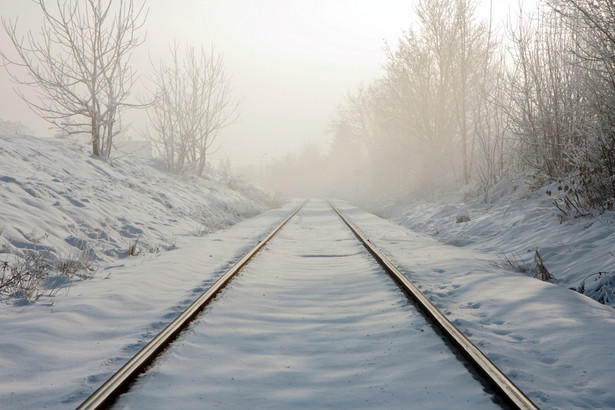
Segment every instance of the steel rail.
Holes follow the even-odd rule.
[[[481,352],[464,334],[451,323],[448,319],[406,276],[401,273],[379,249],[347,218],[329,201],[329,204],[369,252],[381,265],[395,281],[433,322],[443,334],[460,352],[479,374],[483,377],[499,396],[511,407],[517,409],[539,409],[536,405]]]
[[[291,214],[223,275],[206,291],[201,295],[183,312],[160,333],[153,339],[77,408],[80,410],[101,409],[109,407],[119,396],[126,391],[134,381],[155,359],[194,319],[251,259],[259,251],[279,232],[281,228],[297,214],[305,205],[306,201],[294,210]]]

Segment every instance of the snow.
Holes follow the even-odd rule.
[[[219,230],[266,209],[265,205],[211,180],[182,180],[159,171],[141,159],[128,156],[104,162],[89,155],[86,147],[67,139],[2,136],[0,140],[0,260],[15,265],[34,250],[50,266],[84,251],[93,271],[82,269],[81,276],[94,276],[85,282],[73,276],[62,288],[50,281],[51,288],[42,289],[36,302],[4,295],[0,310],[0,369],[0,401],[5,408],[74,407],[150,338],[155,331],[167,323],[235,259],[258,240],[285,212],[275,211],[256,220],[251,227],[248,220],[240,232]],[[139,256],[129,258],[127,248],[137,242]],[[200,237],[204,233],[218,231],[218,236]]]
[[[453,195],[440,203],[408,204],[398,203],[385,209],[386,214],[402,213],[392,223],[349,207],[342,207],[352,214],[351,218],[452,321],[541,408],[615,408],[615,396],[612,374],[615,363],[612,341],[615,336],[615,310],[569,289],[592,273],[600,270],[613,272],[613,214],[606,213],[591,219],[560,220],[545,189],[533,190],[525,185],[523,176],[514,176],[494,189],[486,201],[462,202]],[[520,273],[506,268],[502,254],[513,254],[530,270],[537,247],[556,280],[548,283],[535,279],[531,272]],[[460,208],[468,209],[472,221],[458,224],[455,219]]]
[[[615,308],[615,239],[615,211],[606,212],[590,218],[563,219],[553,204],[555,197],[547,195],[546,191],[557,192],[557,184],[548,185],[537,189],[529,184],[523,174],[511,176],[493,188],[484,199],[464,202],[454,195],[436,203],[401,202],[389,207],[383,212],[398,223],[411,229],[434,237],[443,243],[493,254],[498,265],[507,265],[509,260],[519,271],[526,271],[531,277],[536,267],[535,260],[536,250],[544,260],[545,266],[554,278],[551,282],[563,287],[577,289],[583,284],[587,294]],[[460,213],[465,214],[472,220],[464,223],[455,223]]]
[[[50,262],[66,260],[71,255],[87,254],[96,269],[80,271],[89,280],[70,279],[62,289],[43,293],[34,303],[14,297],[0,306],[0,408],[75,408],[240,257],[274,227],[298,204],[296,200],[269,211],[259,200],[249,199],[213,180],[182,180],[154,169],[143,159],[125,157],[106,162],[90,157],[87,148],[65,139],[1,136],[0,145],[0,259],[15,263],[32,250],[47,254]],[[387,211],[394,221],[381,218],[341,201],[336,203],[465,334],[541,408],[615,408],[613,383],[615,324],[610,275],[615,271],[613,213],[561,221],[545,189],[531,190],[520,176],[513,176],[493,189],[482,201],[462,201],[453,196],[437,204],[397,203]],[[342,388],[340,374],[332,373],[326,363],[357,363],[371,356],[363,333],[380,328],[383,339],[397,344],[394,350],[411,352],[406,339],[385,327],[401,313],[387,305],[393,286],[375,293],[382,320],[369,320],[368,307],[373,296],[355,297],[306,314],[303,324],[282,316],[281,306],[267,305],[273,315],[261,317],[281,332],[275,346],[263,339],[253,341],[253,353],[260,364],[274,352],[281,361],[264,361],[275,382],[282,379],[281,367],[293,365],[304,381],[325,377],[344,394],[346,407],[366,407],[365,398],[379,398],[364,389]],[[317,268],[318,264],[343,261],[358,251],[343,240],[330,242],[325,239],[342,239],[343,229],[336,223],[324,223],[323,234],[303,229],[299,219],[295,228],[318,249],[302,253],[301,260],[313,263],[310,279],[329,280]],[[252,320],[257,311],[232,302],[233,291],[248,302],[246,292],[255,285],[289,303],[314,296],[289,285],[303,283],[298,277],[288,283],[275,282],[272,269],[260,281],[245,272],[221,300],[234,306],[237,319]],[[296,336],[280,331],[284,326],[313,329],[311,336],[324,346],[336,342],[357,348],[349,352],[320,350],[292,351],[286,341]],[[233,333],[221,308],[214,308],[200,320],[216,325],[216,343],[222,354],[207,356],[215,362],[224,361],[230,346],[224,345],[225,333]],[[378,355],[382,362],[404,375],[409,391],[430,371],[414,372],[412,358],[402,363],[387,354]],[[357,312],[353,326],[323,326],[330,311]],[[547,283],[532,277],[536,249],[555,279]],[[366,370],[347,373],[360,386],[369,377],[385,377],[374,365]],[[283,404],[313,394],[296,386],[278,396]],[[568,288],[579,286],[585,278],[585,287],[612,306],[604,305]],[[263,257],[262,264],[284,263],[290,276],[299,265]],[[262,398],[270,387],[256,379],[252,392]],[[281,239],[289,240],[277,253],[298,249],[283,230]],[[380,280],[372,276],[361,285],[376,289]],[[139,256],[128,256],[128,247],[136,243],[140,249]],[[317,385],[324,397],[332,397],[325,383]],[[340,284],[331,282],[330,296],[334,299]],[[197,399],[192,390],[185,390],[187,403]],[[518,262],[516,271],[507,268],[506,259]],[[241,371],[243,365],[235,362],[227,371]],[[258,339],[258,328],[252,326],[253,332],[245,337]],[[455,219],[464,214],[471,220],[459,224]],[[257,379],[251,371],[240,377]],[[186,339],[201,333],[194,328]],[[418,407],[430,407],[428,399]],[[345,274],[359,277],[356,270]],[[210,380],[214,388],[221,380]],[[451,400],[450,407],[461,407]]]
[[[39,299],[37,303],[21,306],[0,306],[0,327],[2,331],[0,342],[0,403],[7,408],[57,408],[76,407],[167,324],[183,310],[200,294],[285,216],[287,209],[270,211],[227,229],[199,238],[186,239],[175,250],[133,258],[126,258],[96,274],[93,279],[73,284],[68,293]]]
[[[174,248],[184,237],[199,235],[231,225],[246,216],[254,215],[267,207],[261,202],[249,199],[214,180],[181,179],[157,170],[147,160],[127,155],[107,161],[89,156],[89,147],[64,138],[51,139],[20,136],[0,136],[0,199],[2,206],[0,217],[0,255],[11,255],[0,259],[16,264],[34,250],[47,265],[54,266],[73,260],[92,268],[103,266],[128,255],[132,246],[132,253],[147,253],[163,251]],[[82,268],[81,274],[91,274]]]
[[[166,355],[117,402],[117,408],[360,408],[499,408],[484,388],[457,358],[419,312],[357,240],[326,202],[313,200],[255,257],[190,330],[171,346]]]

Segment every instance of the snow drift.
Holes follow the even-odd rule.
[[[34,281],[43,282],[28,287],[6,287],[0,294],[0,298],[20,297],[24,300],[35,299],[39,293],[52,291],[74,274],[89,276],[98,268],[129,255],[164,251],[173,248],[182,237],[200,235],[231,225],[266,208],[261,198],[251,199],[217,181],[214,174],[209,180],[170,175],[154,167],[151,162],[131,154],[122,154],[107,160],[91,156],[88,147],[68,138],[47,138],[2,135],[0,140],[0,270],[4,278],[27,271],[39,275]]]

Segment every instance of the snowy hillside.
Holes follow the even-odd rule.
[[[389,206],[380,212],[409,228],[438,238],[441,242],[461,247],[468,247],[492,254],[494,264],[533,276],[539,275],[537,264],[542,264],[552,277],[551,282],[564,287],[576,289],[602,303],[615,307],[615,212],[608,212],[589,218],[563,219],[553,203],[554,197],[546,192],[558,192],[557,183],[537,189],[531,188],[523,175],[516,175],[505,179],[492,189],[485,198],[467,202],[462,201],[459,194],[447,198],[436,203],[419,203],[408,201]],[[470,217],[468,222],[456,222],[462,216]]]
[[[69,277],[90,276],[113,261],[130,255],[160,252],[179,246],[185,236],[198,236],[233,224],[247,216],[255,215],[267,207],[257,199],[250,199],[219,182],[203,179],[185,179],[167,174],[153,167],[150,162],[132,155],[120,155],[107,161],[90,156],[88,147],[69,139],[2,135],[0,141],[0,266],[5,279],[10,275],[28,273],[46,278],[40,293],[47,294],[59,288]],[[21,284],[6,284],[0,291],[0,299],[5,300],[10,297],[24,302],[35,298],[40,291],[23,279]]]

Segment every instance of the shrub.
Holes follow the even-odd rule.
[[[15,297],[22,298],[28,301],[36,300],[41,294],[41,282],[48,274],[50,266],[47,261],[48,259],[48,252],[28,251],[23,259],[19,259],[12,263],[8,261],[3,261],[0,265],[0,300],[5,301]]]

